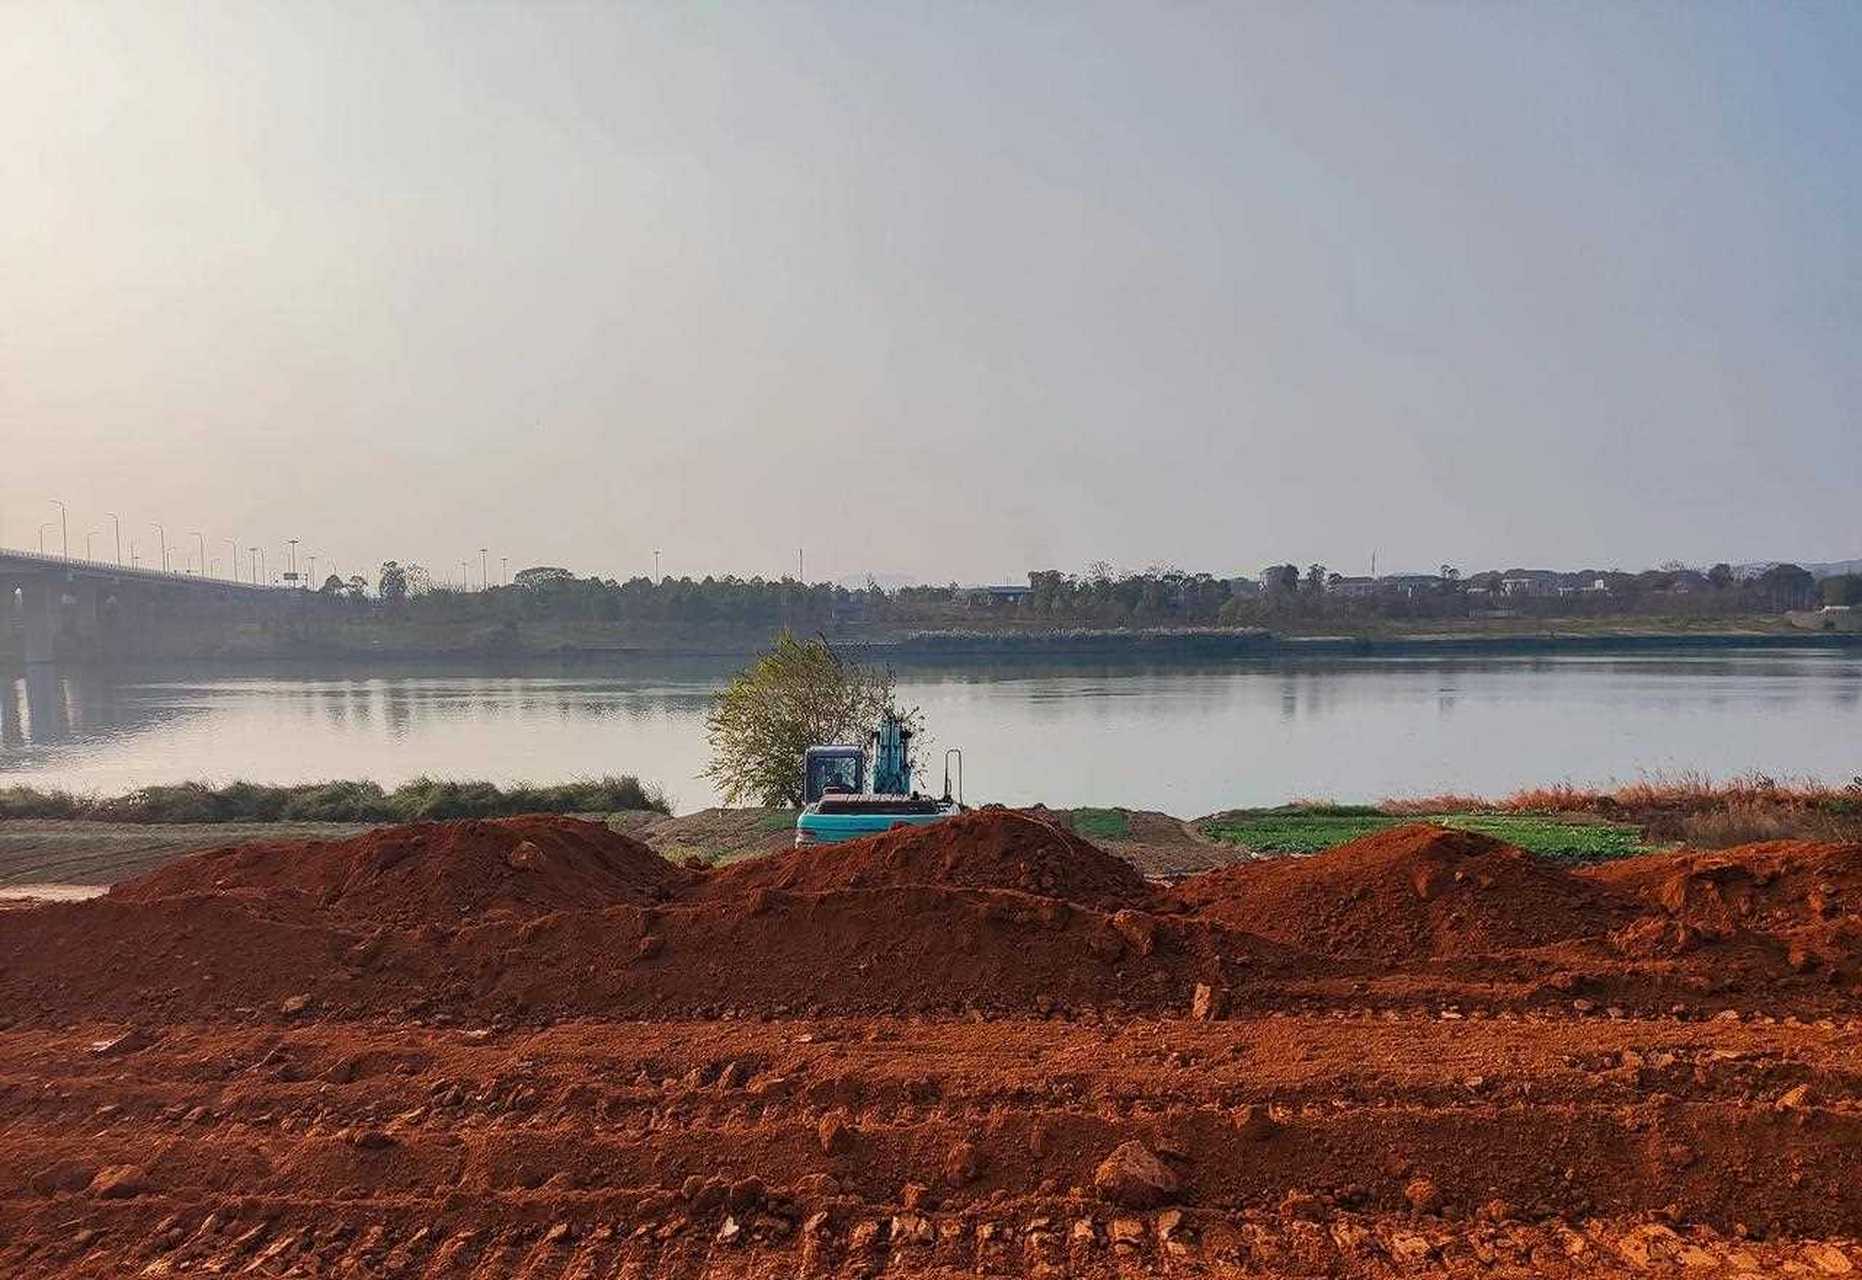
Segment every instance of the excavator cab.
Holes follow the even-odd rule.
[[[804,774],[804,805],[812,805],[828,795],[856,795],[864,792],[865,751],[859,746],[833,745],[811,747],[806,750]]]

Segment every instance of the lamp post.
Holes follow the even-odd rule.
[[[161,571],[168,572],[168,556],[165,538],[165,528],[161,523],[152,521],[152,525],[158,533],[160,549],[160,557]]]
[[[93,560],[92,551],[92,542],[98,531],[93,529],[87,532],[85,546],[85,558],[87,562]]]
[[[296,550],[299,542],[297,538],[287,539],[290,548],[289,559],[289,571],[292,579],[297,582],[297,561]],[[300,580],[298,585],[302,585]]]
[[[481,546],[480,550],[481,558],[481,591],[488,591],[488,569],[487,548]]]
[[[54,499],[49,500],[60,509],[61,549],[61,557],[69,560],[68,525],[68,514],[66,505],[62,500]]]
[[[660,561],[661,551],[656,548],[653,553],[654,559],[654,579],[656,586],[660,579]]]
[[[120,518],[114,513],[107,513],[114,522],[114,527],[116,558],[116,562],[119,567],[123,564]]]
[[[501,586],[509,586],[508,556],[501,556]]]
[[[207,557],[204,536],[200,530],[193,531],[195,538],[196,536],[200,562],[199,572],[203,577],[207,575]]]
[[[238,572],[239,557],[237,540],[228,536],[225,540],[229,547],[230,555],[230,562],[233,572],[233,579],[236,583],[239,581]]]
[[[39,554],[42,556],[46,554],[45,549],[45,533],[47,529],[54,527],[55,523],[49,521],[40,523],[39,530]]]
[[[137,549],[138,545],[135,539],[132,538],[130,544],[130,563],[131,567],[137,567],[139,564],[139,557]]]
[[[310,589],[307,584],[315,579],[315,569],[318,556],[314,553],[308,554],[308,568],[304,584],[306,589]]]

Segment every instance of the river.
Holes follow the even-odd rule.
[[[968,801],[1147,807],[1188,816],[1299,797],[1358,801],[1450,791],[1491,795],[1546,782],[1599,783],[1693,770],[1720,776],[1746,771],[1843,782],[1862,771],[1862,650],[1729,649],[1466,657],[1343,657],[1171,662],[954,662],[900,668],[900,700],[924,709],[935,748],[963,748]],[[702,723],[708,700],[735,664],[724,660],[644,659],[590,666],[535,663],[493,670],[466,665],[179,667],[151,670],[46,670],[0,677],[0,781],[102,793],[188,779],[284,782],[359,776],[391,784],[422,774],[541,782],[608,773],[635,773],[666,788],[681,813],[718,802],[699,774],[707,757]]]

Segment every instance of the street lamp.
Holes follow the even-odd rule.
[[[203,577],[207,575],[207,557],[204,536],[199,530],[193,531],[197,540],[200,562],[200,573]]]
[[[481,546],[480,550],[481,558],[481,591],[488,591],[488,571],[487,548]]]
[[[123,564],[122,553],[122,545],[120,519],[115,513],[107,513],[114,522],[116,555],[116,562],[119,567]]]
[[[238,573],[239,557],[237,540],[229,537],[225,539],[231,552],[230,561],[233,572],[233,579],[236,584],[239,580]]]
[[[290,576],[293,580],[297,580],[297,564],[296,549],[300,540],[293,538],[287,540],[290,548],[289,558]]]
[[[137,550],[138,545],[135,539],[132,538],[130,544],[131,567],[135,567],[139,565],[139,556]]]
[[[161,571],[168,572],[168,556],[165,538],[165,529],[161,523],[152,521],[152,526],[157,530],[159,539],[161,563]]]
[[[661,552],[658,548],[653,551],[654,559],[654,580],[657,585],[660,579],[660,560]]]
[[[61,556],[69,560],[68,525],[68,515],[66,505],[63,501],[55,498],[50,500],[53,504],[58,506],[60,510],[61,548]]]
[[[39,529],[39,554],[42,556],[46,554],[45,549],[45,533],[47,529],[54,527],[56,522],[47,521],[40,524]]]
[[[501,586],[509,586],[508,556],[501,556]]]
[[[84,558],[87,562],[93,560],[92,551],[92,542],[98,531],[93,529],[87,532],[85,546],[86,553]]]

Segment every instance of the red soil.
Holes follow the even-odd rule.
[[[1416,823],[1382,832],[1313,856],[1242,863],[1193,878],[1179,887],[1180,896],[1204,917],[1253,930],[1273,940],[1331,957],[1369,958],[1389,963],[1444,957],[1466,957],[1526,949],[1603,934],[1616,923],[1618,912],[1598,887],[1490,837]]]
[[[691,877],[636,840],[595,823],[543,816],[505,820],[415,824],[382,829],[345,841],[257,844],[210,851],[184,858],[112,889],[112,898],[147,903],[164,898],[231,891],[296,891],[332,914],[402,927],[467,923],[501,915],[529,918],[554,911],[651,904],[685,887]]]
[[[1793,972],[1819,970],[1839,981],[1862,957],[1862,845],[1777,841],[1708,852],[1683,850],[1597,866],[1580,873],[1587,879],[1637,904],[1641,918],[1616,937],[1620,950],[1673,957],[1704,947],[1720,950],[1771,951]]]
[[[770,857],[740,862],[713,876],[701,893],[708,898],[738,897],[763,888],[802,893],[928,885],[1008,890],[1063,899],[1104,911],[1148,906],[1157,895],[1129,863],[1106,853],[1058,825],[1019,811],[990,809],[963,815],[925,827],[903,826],[879,836],[846,844],[794,850]]]
[[[1747,929],[1774,934],[1808,926],[1823,925],[1854,914],[1862,907],[1862,844],[1827,844],[1776,840],[1727,850],[1667,852],[1587,868],[1580,875],[1698,929],[1718,933]]]
[[[1862,1102],[1855,938],[1862,849],[1795,844],[1657,856],[1571,873],[1481,836],[1409,826],[1308,859],[1238,865],[1162,891],[1072,836],[1025,816],[991,810],[937,826],[709,873],[686,872],[601,827],[552,818],[415,826],[333,844],[251,846],[189,857],[97,900],[7,912],[0,932],[0,1275],[55,1277],[182,1274],[471,1276],[1132,1275],[1606,1274],[1687,1269],[1840,1274],[1862,1261]]]

